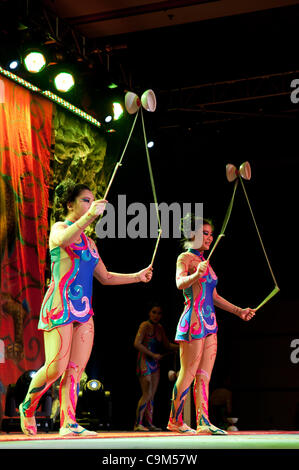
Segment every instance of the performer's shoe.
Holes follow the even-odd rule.
[[[141,424],[136,424],[134,427],[134,431],[141,432],[147,432],[151,430],[149,428],[144,426]]]
[[[69,423],[65,426],[60,428],[59,432],[60,436],[66,437],[75,436],[84,437],[88,436],[93,437],[91,436],[96,436],[98,433],[94,431],[90,431],[86,429],[79,425],[80,424],[75,423],[71,424]]]
[[[196,434],[196,432],[195,430],[191,428],[185,423],[179,424],[181,423],[175,423],[171,421],[169,421],[167,426],[167,430],[174,432],[176,432],[189,435],[192,434]]]
[[[37,434],[37,429],[35,417],[26,417],[24,413],[23,407],[23,403],[22,402],[19,406],[20,422],[21,428],[23,433],[28,436],[33,436]]]
[[[221,429],[217,427],[212,424],[208,424],[210,425],[205,425],[197,426],[196,432],[197,434],[206,433],[214,435],[227,435],[228,433],[224,430]]]
[[[162,428],[156,427],[155,425],[151,424],[147,426],[149,430],[150,431],[157,432],[161,432],[163,431]]]

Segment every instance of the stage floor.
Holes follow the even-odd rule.
[[[86,449],[108,450],[119,449],[133,450],[143,449],[169,449],[173,450],[188,449],[291,449],[299,449],[299,432],[279,431],[253,431],[231,432],[227,435],[223,436],[214,436],[206,434],[188,436],[171,432],[127,432],[123,431],[119,432],[111,431],[108,432],[100,431],[96,437],[60,437],[58,433],[39,433],[34,437],[28,437],[21,433],[0,433],[0,450],[7,449]]]

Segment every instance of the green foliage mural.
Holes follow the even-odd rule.
[[[69,178],[76,182],[84,183],[88,185],[97,199],[103,197],[111,171],[111,162],[105,162],[107,146],[104,132],[100,129],[56,106],[56,110],[53,119],[53,129],[55,142],[54,146],[53,173],[53,177],[52,181],[53,189],[65,178]],[[51,223],[63,218],[61,209],[56,203],[53,190],[52,204]],[[90,226],[86,231],[90,237],[94,232],[94,227]]]

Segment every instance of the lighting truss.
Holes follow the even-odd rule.
[[[55,94],[48,90],[43,90],[34,85],[20,77],[12,73],[5,69],[0,66],[0,74],[10,79],[33,92],[38,93],[75,114],[76,115],[94,125],[100,128],[102,124],[96,119],[92,116],[83,111]]]

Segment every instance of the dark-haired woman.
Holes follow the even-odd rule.
[[[35,435],[37,431],[34,414],[41,397],[52,384],[61,376],[60,389],[60,436],[88,436],[97,434],[80,426],[76,421],[76,408],[80,378],[89,359],[93,343],[94,333],[92,302],[92,288],[93,276],[101,283],[107,285],[125,284],[150,281],[152,274],[151,266],[136,273],[130,274],[109,273],[99,255],[94,241],[85,235],[84,230],[105,210],[106,200],[94,200],[94,195],[86,185],[76,185],[68,180],[59,185],[56,192],[58,199],[64,210],[66,216],[64,221],[55,223],[50,232],[49,245],[51,257],[51,281],[42,304],[38,328],[44,331],[45,357],[45,363],[32,379],[26,396],[19,408],[21,420],[22,431],[27,435]]]
[[[190,239],[185,242],[186,251],[180,254],[177,260],[176,277],[177,288],[183,290],[185,301],[185,307],[177,326],[177,330],[175,340],[180,344],[180,358],[181,366],[179,375],[173,389],[171,410],[167,429],[171,431],[190,434],[202,433],[217,434],[226,434],[226,432],[210,423],[208,411],[209,384],[217,352],[217,324],[214,306],[232,313],[246,321],[252,319],[255,314],[255,310],[250,308],[240,308],[232,304],[219,295],[216,290],[217,277],[209,263],[204,257],[204,251],[208,250],[213,240],[213,227],[211,222],[203,219],[197,226],[196,230],[190,235]],[[182,419],[184,403],[190,387],[194,380],[194,386],[193,390],[196,414],[196,430],[192,429]]]
[[[162,315],[162,307],[158,304],[153,304],[149,311],[149,318],[141,323],[138,329],[134,343],[134,347],[138,350],[137,365],[137,373],[142,391],[142,395],[137,405],[136,420],[134,427],[134,431],[161,431],[162,429],[156,427],[153,423],[153,415],[154,399],[160,380],[160,364],[159,362],[162,357],[162,348],[166,350],[177,350],[179,345],[170,343],[160,322]]]

